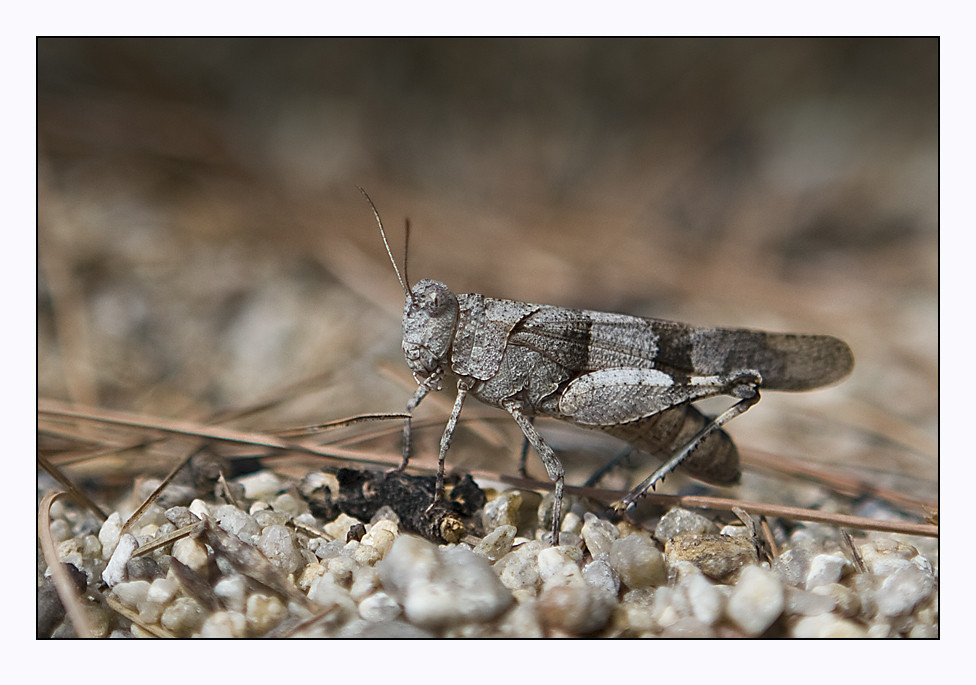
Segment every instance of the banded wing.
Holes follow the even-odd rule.
[[[762,379],[761,387],[774,390],[791,391],[807,390],[834,383],[849,374],[853,367],[853,355],[845,342],[831,336],[776,333],[747,329],[697,327],[675,322],[584,310],[542,307],[516,324],[511,333],[509,343],[532,348],[568,369],[581,372],[612,368],[655,369],[667,374],[680,383],[697,376],[722,376],[748,370],[758,371]]]

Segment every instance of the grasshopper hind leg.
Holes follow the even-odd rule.
[[[696,434],[646,479],[628,493],[621,501],[614,503],[613,507],[619,511],[623,511],[631,507],[670,472],[680,465],[692,475],[700,479],[716,482],[713,471],[720,459],[730,460],[734,456],[735,477],[719,484],[732,484],[738,480],[738,456],[731,439],[721,428],[724,424],[745,412],[759,401],[760,395],[758,388],[751,386],[743,386],[739,401],[727,410],[710,421]],[[706,450],[710,438],[714,441],[717,436],[724,436],[724,440],[713,442],[721,451]],[[698,463],[686,461],[700,448],[702,453],[696,455]]]

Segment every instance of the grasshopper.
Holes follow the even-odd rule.
[[[407,363],[419,385],[406,407],[409,416],[430,391],[441,390],[447,372],[457,377],[457,395],[440,443],[435,497],[442,497],[445,459],[464,402],[469,395],[508,412],[541,459],[555,487],[551,544],[558,544],[565,472],[557,457],[533,425],[533,417],[543,416],[606,432],[665,462],[614,506],[619,511],[628,509],[677,466],[696,479],[719,485],[735,484],[740,478],[738,451],[722,426],[758,403],[761,390],[804,391],[831,384],[847,376],[853,368],[853,355],[847,344],[832,336],[775,333],[746,329],[702,327],[664,320],[491,298],[476,293],[455,295],[444,283],[424,278],[411,287],[398,268],[374,203],[360,187],[372,209],[389,257],[405,295],[402,347]],[[727,410],[710,420],[693,406],[693,401],[724,394],[736,400]],[[410,418],[404,422],[402,471],[410,458]]]

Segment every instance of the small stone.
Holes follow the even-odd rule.
[[[821,638],[830,639],[854,639],[867,637],[868,633],[863,627],[849,620],[828,613],[814,616],[809,616],[802,618],[795,623],[791,631],[793,637],[803,639]]]
[[[232,575],[223,577],[214,587],[214,592],[222,602],[224,606],[233,611],[238,612],[244,612],[246,605],[245,601],[246,591],[246,582],[244,577],[239,574]]]
[[[207,503],[200,499],[194,499],[190,504],[188,508],[189,512],[201,520],[205,517],[209,517],[211,515],[210,508]]]
[[[582,537],[592,557],[596,558],[601,554],[609,554],[613,541],[619,538],[619,530],[612,523],[599,518],[588,511],[584,516],[584,521],[581,531]]]
[[[391,596],[384,592],[376,592],[363,599],[360,603],[358,609],[360,615],[364,620],[371,621],[391,621],[397,618],[401,614],[401,609],[399,605]]]
[[[399,533],[399,526],[396,521],[388,519],[381,519],[372,523],[368,531],[361,540],[362,544],[374,547],[379,553],[381,557],[385,556],[388,552]]]
[[[162,575],[162,572],[158,562],[151,556],[144,555],[139,557],[130,558],[126,565],[126,577],[131,580],[145,580],[150,581]]]
[[[77,568],[81,568],[85,567],[85,557],[82,551],[82,546],[79,540],[75,538],[71,538],[57,544],[57,552],[58,558],[62,563],[69,564]]]
[[[409,621],[425,628],[433,628],[465,623],[491,620],[503,612],[512,602],[512,596],[501,583],[485,559],[465,547],[439,548],[421,538],[411,535],[400,535],[385,558],[377,565],[383,587],[403,606],[405,615]]]
[[[662,517],[655,530],[654,536],[658,541],[665,543],[679,534],[696,534],[700,535],[718,533],[718,528],[711,520],[699,514],[676,506],[670,510]]]
[[[426,639],[431,639],[436,636],[430,632],[400,620],[385,622],[373,622],[359,619],[350,622],[341,628],[336,636],[343,639],[353,638],[379,640]]]
[[[805,591],[791,587],[787,587],[785,594],[787,614],[805,616],[814,616],[832,612],[837,603],[827,594],[823,594]]]
[[[353,554],[353,559],[357,564],[365,566],[372,566],[382,559],[382,555],[374,546],[367,544],[360,544]]]
[[[560,532],[576,535],[581,535],[583,521],[577,513],[573,511],[570,511],[565,514],[560,528]]]
[[[172,557],[199,573],[204,573],[208,564],[208,553],[205,544],[195,538],[189,537],[185,537],[175,542],[173,546]]]
[[[914,565],[910,565],[896,571],[884,579],[875,596],[879,615],[891,617],[910,613],[919,604],[931,595],[935,587],[935,580],[932,574],[924,572]]]
[[[351,598],[355,601],[361,601],[380,587],[381,583],[378,573],[374,567],[368,566],[364,567],[360,566],[354,571],[353,580],[349,592]]]
[[[506,555],[511,549],[517,530],[514,525],[501,525],[494,529],[483,538],[474,549],[474,552],[488,559],[489,561],[494,562]]]
[[[159,604],[166,604],[172,600],[176,595],[179,589],[179,584],[174,580],[167,578],[158,578],[153,580],[148,589],[146,599],[151,602]]]
[[[186,597],[181,597],[174,600],[163,613],[160,622],[165,629],[180,637],[188,637],[203,624],[205,617],[204,609],[196,600]]]
[[[325,574],[313,581],[309,589],[308,598],[312,601],[322,606],[341,605],[348,608],[352,603],[348,590],[344,587],[338,584],[334,578],[329,574]]]
[[[838,582],[841,578],[844,568],[849,565],[848,561],[842,556],[831,554],[819,554],[812,559],[806,581],[805,586],[808,591],[820,585],[825,585]]]
[[[184,506],[175,506],[166,510],[164,515],[168,521],[178,528],[181,528],[199,521],[200,519],[196,514],[192,513],[188,507]]]
[[[344,513],[340,513],[338,517],[333,521],[325,524],[324,531],[335,540],[339,541],[346,542],[348,533],[351,527],[357,524],[362,524],[359,520]]]
[[[52,537],[55,542],[60,542],[68,539],[72,537],[72,533],[71,528],[67,521],[60,519],[55,519],[51,521],[50,528],[50,532]]]
[[[482,510],[482,523],[485,530],[489,532],[500,526],[506,525],[518,527],[520,516],[520,508],[522,504],[522,493],[517,490],[509,490],[499,494],[498,496],[486,503]]]
[[[616,597],[597,591],[584,583],[574,584],[547,585],[537,601],[539,615],[544,625],[571,635],[585,635],[600,629],[606,625],[616,604]]]
[[[257,510],[251,515],[260,530],[272,525],[287,525],[290,519],[288,515],[266,508]]]
[[[619,592],[621,582],[618,575],[613,569],[609,561],[608,555],[602,555],[598,558],[594,559],[583,568],[582,575],[587,584],[596,589],[616,597]]]
[[[253,500],[257,500],[272,501],[277,494],[284,486],[283,481],[271,471],[265,470],[254,473],[234,479],[244,487],[245,498]]]
[[[252,637],[262,636],[280,623],[287,616],[288,610],[278,597],[256,593],[247,598],[246,611],[247,634]]]
[[[118,544],[121,532],[122,522],[120,512],[113,512],[103,523],[99,531],[98,538],[102,547],[102,559],[109,560]]]
[[[514,590],[525,588],[535,588],[540,582],[538,563],[538,555],[544,547],[543,543],[533,540],[520,545],[504,556],[495,565],[495,570],[501,583],[507,588]]]
[[[262,531],[255,544],[258,550],[273,564],[287,574],[292,574],[304,565],[304,560],[297,548],[290,532],[285,526],[277,525],[271,525]]]
[[[539,617],[535,599],[520,603],[504,614],[498,623],[498,633],[503,637],[525,639],[537,639],[546,637]]]
[[[612,542],[609,557],[610,564],[624,585],[631,589],[643,587],[659,586],[668,582],[663,556],[652,541],[647,536],[640,534],[632,534]]]
[[[687,573],[680,577],[678,586],[684,595],[692,615],[703,625],[710,626],[717,622],[721,616],[725,605],[725,598],[712,583],[701,574],[702,573]]]
[[[681,617],[663,629],[661,636],[662,638],[671,639],[709,639],[715,637],[715,633],[710,624],[701,620],[696,617]]]
[[[564,585],[572,584],[579,586],[585,585],[579,564],[581,560],[581,551],[576,547],[564,546],[548,547],[540,551],[537,558],[540,578],[545,586]]]
[[[150,583],[145,580],[135,580],[131,581],[117,583],[111,590],[120,601],[131,608],[136,608],[147,600],[147,596],[150,588]]]
[[[309,548],[318,558],[324,560],[340,555],[344,548],[346,543],[342,540],[332,540],[326,541],[319,537],[318,539],[310,541]]]
[[[689,561],[710,577],[722,582],[730,580],[743,567],[758,564],[757,552],[749,539],[729,536],[681,533],[676,535],[667,542],[665,549],[668,565],[673,566],[682,561]]]
[[[757,566],[746,566],[742,570],[729,598],[726,609],[727,616],[745,633],[750,636],[759,636],[772,625],[783,611],[785,604],[784,591],[779,579],[773,571]]]
[[[254,544],[257,536],[261,534],[261,527],[254,518],[231,504],[215,506],[213,514],[221,528],[225,531],[235,536],[245,543]]]
[[[218,611],[208,616],[200,630],[200,637],[207,638],[232,638],[245,637],[247,633],[247,622],[245,616],[237,611]]]
[[[851,618],[857,617],[861,610],[861,603],[857,593],[845,586],[838,583],[817,586],[811,592],[815,594],[826,596],[833,602],[836,610],[842,617]]]
[[[125,580],[125,569],[127,563],[138,546],[136,538],[130,534],[125,534],[120,537],[113,553],[105,569],[102,574],[102,579],[111,587]]]
[[[800,587],[805,585],[809,572],[812,556],[808,549],[801,547],[784,551],[773,561],[773,569],[783,578],[785,583],[791,586]]]
[[[661,590],[668,590],[668,588],[661,588],[657,590],[645,588],[625,592],[621,600],[619,612],[622,616],[622,625],[630,631],[650,631],[658,627],[653,614],[655,595]]]
[[[309,512],[308,506],[306,502],[288,491],[275,497],[271,504],[273,510],[291,517],[296,517]]]
[[[355,552],[353,557],[340,556],[329,559],[325,564],[327,571],[338,585],[344,588],[349,588],[353,582],[355,572],[359,565],[354,558]]]

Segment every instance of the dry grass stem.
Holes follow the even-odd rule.
[[[92,631],[83,603],[57,554],[56,547],[50,529],[51,522],[50,515],[50,509],[55,500],[66,493],[59,491],[53,491],[46,494],[41,501],[38,513],[38,535],[43,554],[59,597],[74,628],[77,636],[84,638],[93,637]]]

